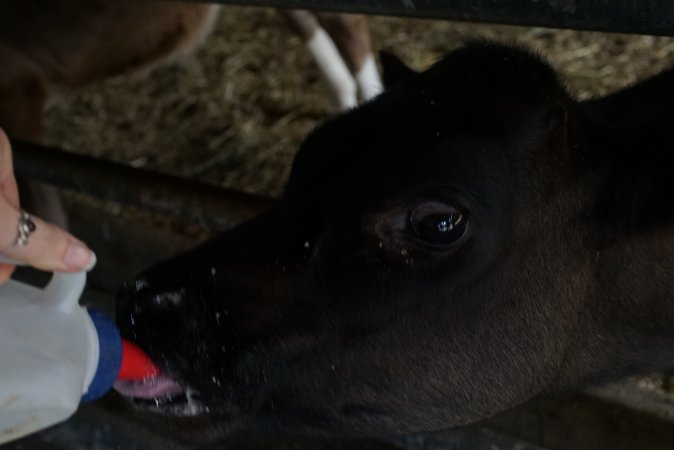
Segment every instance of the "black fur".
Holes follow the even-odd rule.
[[[402,79],[386,75],[390,90],[370,103],[325,123],[309,136],[298,153],[284,197],[273,210],[189,252],[150,269],[120,294],[118,322],[124,333],[144,347],[166,372],[200,392],[201,400],[213,410],[236,417],[242,431],[259,434],[294,433],[392,434],[457,426],[494,415],[542,393],[667,366],[674,351],[674,251],[671,117],[674,112],[674,85],[670,73],[608,97],[581,104],[570,97],[548,64],[526,50],[487,43],[473,43],[453,52],[426,71],[416,74],[388,61]],[[409,221],[416,209],[462,213],[466,233],[449,245],[433,245],[416,234]],[[640,98],[658,100],[641,106]]]

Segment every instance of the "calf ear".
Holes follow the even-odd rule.
[[[383,81],[385,90],[389,90],[396,86],[404,83],[414,77],[417,73],[406,65],[402,60],[392,53],[385,51],[380,51],[379,55],[383,73]]]
[[[656,228],[669,227],[674,223],[674,153],[671,149],[673,139],[670,131],[671,125],[674,121],[673,113],[615,138],[609,149],[603,153],[603,158],[606,175],[599,197],[596,210],[599,218],[605,221],[611,227],[623,232],[630,233]]]

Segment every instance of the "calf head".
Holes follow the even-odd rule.
[[[189,393],[188,409],[156,399],[157,409],[175,413],[216,412],[231,414],[246,430],[258,433],[337,433],[382,434],[446,428],[488,417],[547,391],[662,364],[661,347],[673,344],[674,320],[671,310],[641,309],[673,291],[665,269],[654,276],[633,267],[673,264],[665,245],[672,242],[666,229],[673,202],[621,201],[625,195],[649,199],[656,188],[672,191],[670,183],[645,182],[646,172],[623,177],[637,161],[628,150],[657,119],[621,132],[602,122],[600,102],[584,105],[570,99],[550,67],[528,52],[492,44],[474,43],[452,53],[423,73],[415,73],[389,57],[385,59],[387,92],[365,105],[320,126],[303,142],[283,196],[272,210],[186,253],[146,271],[120,293],[118,322],[124,334],[141,345],[173,381],[172,388],[159,392],[136,386],[123,391],[135,397],[164,396],[179,385]],[[656,343],[648,346],[646,337],[658,332]]]

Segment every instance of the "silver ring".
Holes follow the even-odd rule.
[[[36,229],[36,225],[29,214],[22,210],[19,217],[18,231],[18,235],[14,244],[14,246],[26,246],[30,237]]]

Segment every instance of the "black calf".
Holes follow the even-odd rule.
[[[309,136],[298,153],[285,194],[277,208],[189,252],[149,269],[120,294],[118,321],[125,334],[145,348],[167,374],[186,390],[189,409],[174,404],[158,408],[175,412],[214,411],[235,417],[243,430],[258,433],[316,433],[389,434],[451,427],[485,418],[546,392],[659,368],[671,363],[674,352],[674,306],[673,155],[674,81],[671,72],[603,99],[580,103],[570,98],[549,66],[525,50],[475,42],[452,53],[423,73],[414,73],[390,57],[384,59],[388,90],[374,101],[324,124]],[[136,398],[152,396],[145,385],[125,391]]]

